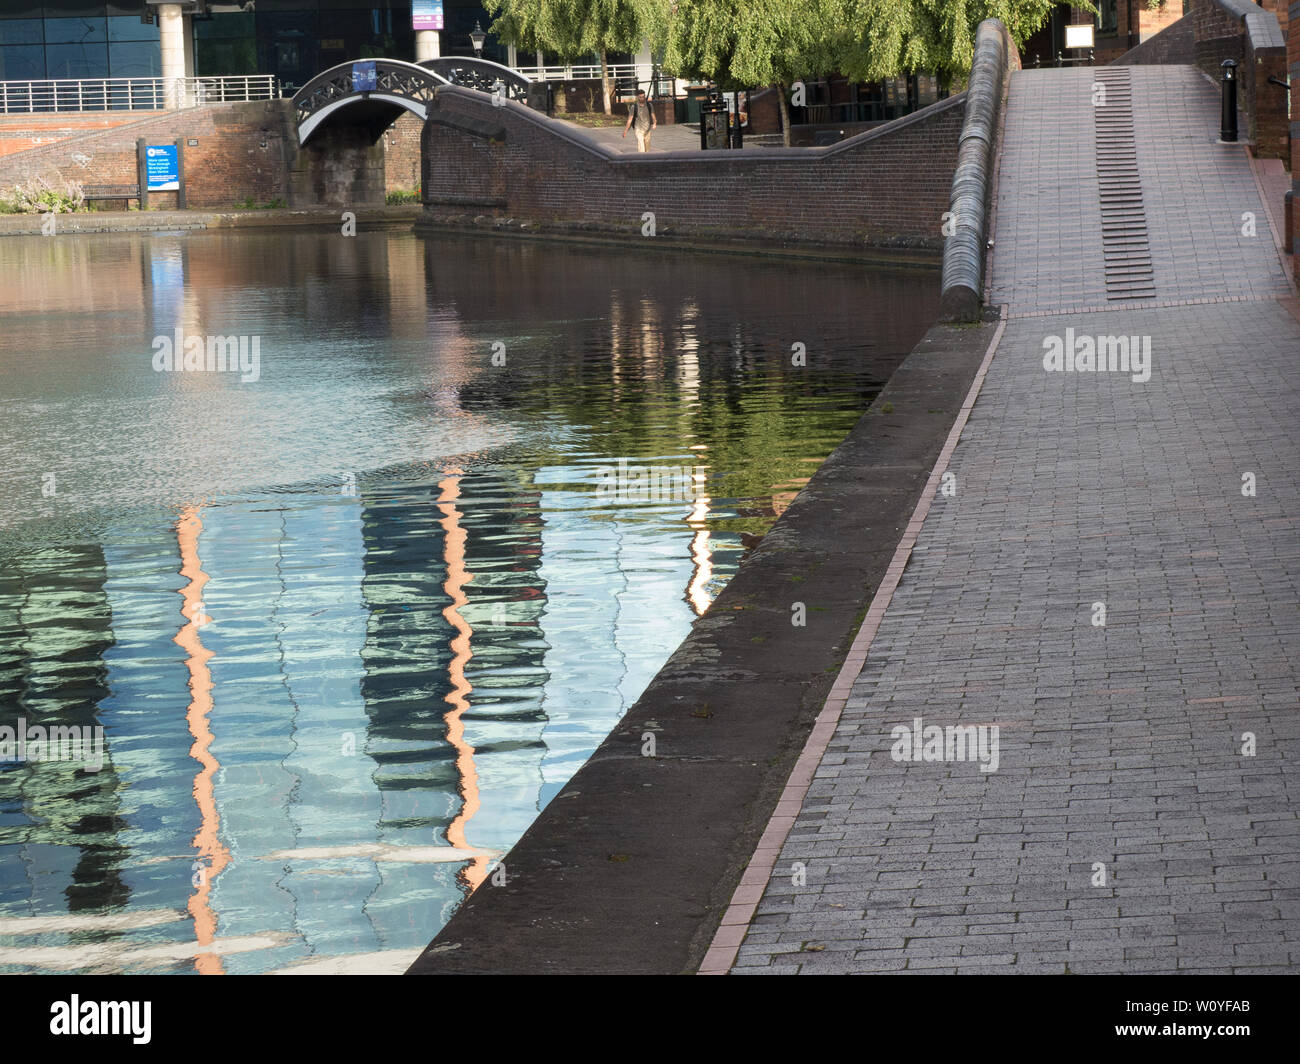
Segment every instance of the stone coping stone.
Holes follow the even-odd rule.
[[[56,215],[56,234],[125,232],[194,229],[336,227],[340,225],[343,208],[315,207],[308,209],[262,209],[131,211],[106,211],[76,212]],[[422,206],[418,203],[354,209],[359,227],[367,225],[389,227],[409,224],[420,212]],[[43,214],[0,214],[0,236],[41,236]]]

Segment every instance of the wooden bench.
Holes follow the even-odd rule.
[[[84,196],[87,201],[96,200],[140,200],[140,188],[138,184],[130,185],[83,185]]]

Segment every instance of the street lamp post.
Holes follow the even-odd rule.
[[[475,29],[469,34],[475,55],[480,58],[487,34],[482,29],[480,23],[476,20]]]

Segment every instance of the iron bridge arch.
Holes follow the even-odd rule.
[[[453,84],[490,93],[501,91],[505,98],[527,103],[529,78],[512,68],[486,60],[463,57],[445,57],[416,63],[384,58],[349,61],[327,69],[310,80],[293,97],[300,144],[306,144],[319,129],[335,123],[364,127],[374,142],[406,110],[426,120],[429,105],[438,86]],[[373,87],[368,75],[371,64],[374,70]]]

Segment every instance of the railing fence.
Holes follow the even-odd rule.
[[[166,110],[201,106],[208,103],[264,100],[280,98],[281,88],[275,75],[250,75],[244,76],[165,78],[47,79],[24,81],[0,81],[0,114],[133,110]]]

